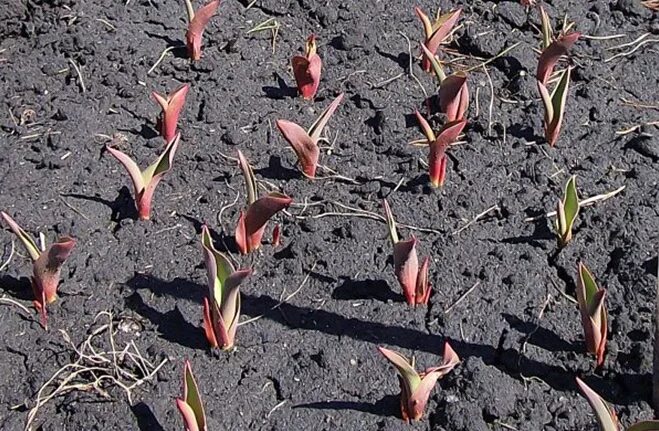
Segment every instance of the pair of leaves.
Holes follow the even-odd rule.
[[[192,372],[191,365],[187,359],[184,364],[183,387],[183,398],[176,398],[176,404],[183,418],[186,431],[207,431],[206,417],[200,393],[194,376]]]
[[[431,127],[425,118],[416,110],[416,116],[430,149],[429,158],[429,174],[432,187],[439,187],[443,186],[445,180],[447,160],[446,151],[451,144],[456,141],[466,125],[466,119],[462,119],[446,123],[436,136]]]
[[[458,20],[462,10],[458,9],[437,17],[434,23],[430,21],[429,17],[418,7],[415,7],[415,11],[422,23],[425,37],[423,44],[430,55],[423,56],[422,64],[423,70],[430,73],[432,65],[430,59],[434,57],[440,45],[447,37],[451,32]]]
[[[286,120],[277,120],[276,125],[286,140],[293,149],[296,154],[304,175],[310,178],[315,178],[320,152],[318,142],[320,141],[322,132],[327,123],[338,107],[345,95],[341,92],[323,112],[307,131],[297,124]]]
[[[318,90],[322,68],[322,60],[316,52],[317,48],[315,35],[311,34],[307,40],[305,47],[305,56],[296,55],[292,59],[292,67],[299,94],[306,100],[313,100]]]
[[[41,322],[42,326],[47,327],[47,316],[46,305],[55,301],[57,297],[57,288],[59,284],[61,268],[71,253],[76,243],[75,239],[67,236],[61,237],[55,242],[42,251],[37,245],[30,235],[26,232],[6,213],[0,211],[0,216],[18,238],[28,253],[33,263],[33,274],[31,281],[33,292],[35,297],[34,304],[41,316]]]
[[[584,382],[577,377],[576,380],[580,390],[587,400],[594,412],[598,422],[601,431],[620,431],[620,426],[615,412],[612,406],[607,402]],[[659,431],[659,420],[640,421],[626,429],[628,431]]]
[[[443,361],[440,366],[429,368],[419,374],[415,369],[415,363],[414,358],[409,359],[397,352],[381,347],[377,347],[381,354],[396,368],[399,375],[399,382],[401,389],[401,413],[403,420],[407,421],[412,420],[420,420],[424,412],[431,392],[437,381],[453,369],[460,361],[459,357],[447,342],[444,347],[443,357]]]
[[[427,304],[431,292],[431,288],[428,277],[429,265],[429,257],[425,258],[420,268],[416,249],[417,239],[413,236],[410,240],[399,241],[394,217],[386,198],[383,203],[389,234],[393,247],[394,269],[395,275],[401,286],[407,303],[414,306],[422,304]]]
[[[204,225],[202,229],[202,235],[201,240],[208,280],[208,297],[204,298],[204,328],[207,339],[212,347],[227,350],[233,348],[240,314],[240,297],[239,286],[251,273],[251,269],[236,270],[227,257],[215,249],[208,227]]]
[[[536,74],[537,85],[545,110],[544,124],[546,141],[553,147],[557,142],[563,120],[569,87],[571,71],[570,67],[560,72],[557,83],[551,93],[547,87],[556,65],[561,57],[567,54],[569,50],[580,37],[580,33],[574,32],[566,34],[551,42],[552,31],[548,16],[541,6],[543,43],[544,49],[539,59]]]
[[[201,60],[201,42],[204,30],[210,20],[216,12],[220,4],[220,0],[213,0],[202,7],[195,12],[191,2],[191,0],[185,0],[188,19],[188,27],[185,35],[188,54],[191,60],[196,61]]]
[[[253,171],[247,160],[240,150],[238,154],[239,165],[245,178],[248,198],[248,205],[245,211],[241,210],[235,233],[235,240],[241,254],[247,254],[258,249],[260,246],[267,222],[278,212],[288,207],[292,202],[291,198],[281,193],[273,192],[264,197],[258,198],[257,185]],[[278,227],[275,232],[278,237]]]
[[[580,262],[578,266],[579,275],[577,288],[576,292],[582,323],[584,329],[587,352],[594,354],[596,358],[596,363],[598,367],[603,365],[605,356],[608,329],[607,318],[607,312],[605,304],[606,291],[598,287],[591,273],[584,264]]]
[[[178,119],[184,104],[189,88],[189,84],[184,84],[168,95],[164,97],[155,92],[151,93],[156,101],[161,107],[162,111],[158,119],[157,128],[165,142],[171,142],[176,136]]]
[[[128,155],[108,145],[105,148],[124,166],[130,177],[133,185],[135,205],[138,211],[139,220],[148,220],[150,217],[152,200],[156,187],[164,175],[171,170],[174,156],[178,146],[180,134],[177,134],[173,140],[169,141],[165,149],[158,159],[142,172],[138,166]]]
[[[580,208],[576,185],[576,176],[572,176],[566,184],[565,191],[563,199],[558,201],[557,208],[556,230],[559,247],[564,247],[573,238],[572,229]]]

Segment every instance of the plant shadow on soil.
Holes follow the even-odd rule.
[[[30,279],[26,277],[17,278],[7,275],[3,275],[0,279],[0,289],[4,290],[8,295],[17,300],[31,301],[34,297],[32,292]]]
[[[574,380],[575,374],[561,367],[548,364],[528,358],[515,349],[501,347],[509,331],[504,329],[497,347],[449,338],[399,326],[390,326],[380,323],[344,317],[336,313],[299,306],[280,301],[267,295],[253,296],[242,292],[241,314],[250,317],[262,316],[289,328],[315,331],[334,336],[347,336],[360,341],[435,354],[442,350],[443,343],[448,342],[463,360],[473,357],[479,358],[487,365],[493,366],[516,380],[524,382],[531,378],[537,378],[556,390],[566,392],[577,392]],[[138,274],[126,283],[135,291],[127,300],[127,306],[152,322],[165,339],[193,349],[206,349],[206,343],[199,328],[187,322],[177,308],[167,313],[162,313],[145,304],[138,290],[147,289],[158,296],[164,295],[201,304],[206,287],[184,279],[177,278],[170,282],[148,275]],[[632,404],[637,401],[620,394],[613,385],[607,384],[600,377],[590,376],[601,397],[620,405]],[[619,376],[620,382],[646,388],[649,375],[626,374]],[[553,348],[568,348],[564,341],[557,342],[557,336],[552,334],[549,346]],[[352,405],[348,402],[337,401],[335,406]],[[355,404],[355,408],[376,408]],[[649,389],[645,395],[649,398]]]
[[[90,196],[74,193],[64,193],[60,195],[63,197],[67,197],[100,203],[108,207],[112,212],[110,220],[115,223],[119,223],[123,220],[128,219],[137,220],[138,215],[133,198],[129,189],[124,185],[119,191],[119,193],[113,201],[108,200],[96,195],[94,196]]]
[[[137,425],[140,431],[164,431],[164,429],[155,416],[153,412],[149,406],[142,402],[140,402],[130,407],[132,412],[135,417],[137,421]]]
[[[400,410],[400,395],[387,395],[374,403],[355,401],[345,401],[339,400],[319,402],[313,402],[294,405],[292,409],[307,408],[317,410],[333,410],[337,411],[344,410],[352,410],[372,414],[383,417],[401,417],[398,413]]]

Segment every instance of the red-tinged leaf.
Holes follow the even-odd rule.
[[[379,346],[377,348],[382,355],[396,368],[403,381],[405,382],[406,386],[414,390],[422,380],[414,368],[413,362],[401,354],[392,350]]]
[[[335,98],[312,125],[309,129],[308,134],[316,145],[321,136],[323,130],[343,99],[344,97],[344,93],[341,93]]]
[[[458,121],[447,123],[440,132],[435,141],[430,143],[429,166],[429,173],[431,184],[435,187],[439,187],[443,185],[446,168],[446,151],[450,144],[456,141],[458,137],[466,125],[466,120],[464,119]]]
[[[434,74],[435,74],[437,80],[440,86],[442,82],[447,78],[435,54],[431,53],[425,45],[426,44],[422,43],[420,45],[424,55],[423,62],[427,61],[430,65]]]
[[[447,115],[448,122],[451,122],[463,119],[469,103],[469,95],[467,83],[467,77],[463,72],[458,72],[447,77],[443,81],[440,87],[439,94],[440,111]]]
[[[206,338],[213,349],[219,347],[212,320],[210,307],[208,298],[204,296],[203,317],[203,326]]]
[[[184,401],[180,399],[176,399],[176,403],[177,407],[183,418],[185,429],[185,431],[201,431],[198,426],[196,420],[194,412],[191,407]]]
[[[39,248],[30,235],[21,228],[7,213],[0,211],[0,215],[2,218],[12,231],[19,239],[28,253],[31,259],[35,262],[39,257],[41,253]]]
[[[295,152],[304,174],[310,178],[314,178],[318,162],[320,152],[318,146],[303,128],[292,122],[285,120],[277,120],[276,125],[284,137],[291,146]]]
[[[458,9],[441,16],[433,26],[433,33],[430,35],[426,34],[426,40],[424,43],[430,53],[435,55],[440,45],[451,32],[458,20],[462,10]],[[422,64],[423,68],[426,72],[430,72],[431,66],[427,56],[425,56]]]
[[[561,77],[551,96],[552,108],[552,114],[551,121],[545,123],[545,137],[552,148],[557,142],[563,120],[567,98],[569,91],[569,85],[571,73],[571,67],[562,72]],[[544,95],[543,96],[543,103],[545,102]]]
[[[578,268],[579,274],[576,293],[588,352],[596,356],[597,367],[603,364],[605,356],[606,340],[608,331],[607,312],[604,303],[606,294],[605,290],[598,287],[591,273],[581,261]]]
[[[212,0],[204,6],[197,10],[193,18],[189,23],[186,35],[186,41],[188,53],[191,60],[196,61],[201,60],[201,42],[204,30],[210,20],[216,12],[220,4],[220,0]]]
[[[206,418],[200,393],[189,362],[186,359],[184,366],[184,380],[183,393],[184,391],[183,399],[186,405],[190,407],[193,412],[195,421],[195,425],[197,425],[199,430],[206,431]]]
[[[135,200],[141,194],[144,189],[144,182],[141,171],[138,166],[128,155],[106,144],[107,151],[119,161],[129,174],[133,185]]]
[[[57,298],[57,288],[59,283],[61,268],[64,263],[71,253],[77,241],[72,238],[66,236],[60,238],[46,249],[33,264],[33,276],[35,287],[39,293],[35,298],[40,299],[43,295],[46,304],[52,303]]]
[[[417,241],[414,236],[409,240],[397,242],[393,247],[394,267],[395,274],[402,288],[405,297],[408,304],[415,305],[415,297],[419,267],[416,246]]]
[[[429,299],[431,288],[428,277],[430,257],[426,257],[423,262],[420,268],[417,276],[416,285],[415,300],[415,304],[419,305],[420,304],[426,305]]]
[[[160,157],[142,173],[145,186],[144,190],[135,196],[137,196],[136,202],[140,220],[147,220],[150,218],[151,204],[156,187],[164,175],[171,170],[174,158],[180,139],[180,132],[173,140],[168,143],[164,151]]]
[[[436,137],[430,125],[426,119],[422,116],[418,110],[416,110],[415,115],[421,129],[428,142],[429,143],[435,141]]]
[[[424,32],[424,36],[426,40],[431,36],[433,31],[432,24],[429,18],[419,7],[415,7],[415,12],[421,21],[423,26]]]
[[[322,69],[322,59],[316,54],[314,54],[309,57],[299,56],[294,56],[292,60],[292,67],[298,91],[301,96],[306,100],[313,100],[317,92],[320,81]]]
[[[593,390],[577,377],[576,380],[580,390],[591,406],[594,412],[600,427],[600,431],[619,431],[619,426],[616,414],[611,405],[610,405]]]
[[[553,32],[550,20],[548,15],[546,11],[541,4],[539,7],[541,19],[541,29],[543,40],[543,51],[551,45],[551,41]]]
[[[573,32],[565,35],[550,44],[542,53],[538,62],[536,77],[536,79],[546,86],[548,81],[552,74],[555,66],[558,62],[561,56],[566,55],[570,49],[578,39],[581,33]]]
[[[246,254],[259,248],[267,221],[271,218],[278,212],[287,207],[292,203],[292,199],[285,195],[278,193],[272,193],[259,199],[251,205],[248,208],[244,215],[241,213],[236,231],[236,241],[242,254]]]
[[[158,129],[167,144],[175,138],[178,120],[185,102],[186,97],[189,90],[189,84],[184,84],[177,89],[165,98],[154,92],[152,94],[155,99],[161,107],[162,111],[158,121]]]
[[[257,184],[256,179],[251,166],[248,161],[240,150],[238,150],[238,156],[239,166],[242,172],[245,179],[247,194],[247,204],[249,205],[256,201],[258,194],[258,188]]]

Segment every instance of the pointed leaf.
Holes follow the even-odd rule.
[[[142,174],[137,164],[128,156],[124,153],[107,145],[106,147],[107,151],[119,161],[128,173],[131,179],[133,185],[134,191],[134,195],[136,198],[144,191],[145,183]]]
[[[405,297],[408,304],[415,305],[415,298],[417,279],[419,268],[418,259],[416,251],[416,239],[413,235],[410,240],[402,241],[397,242],[394,246],[393,254],[394,260],[394,268],[395,274],[402,288]]]
[[[184,399],[186,404],[190,407],[193,412],[199,429],[202,430],[206,430],[206,418],[199,390],[195,379],[191,369],[190,363],[186,359],[184,367]]]
[[[273,192],[259,199],[249,206],[244,216],[244,236],[247,246],[245,251],[250,252],[259,248],[264,231],[265,225],[269,219],[273,217],[276,213],[289,206],[292,202],[291,198],[280,193]],[[243,234],[238,232],[236,234]]]
[[[546,133],[546,138],[550,146],[554,146],[558,138],[563,120],[567,98],[569,91],[569,85],[571,73],[571,67],[562,72],[558,85],[555,88],[551,96],[552,106],[552,114],[551,121],[545,125]],[[543,94],[543,104],[544,102],[544,96]]]
[[[197,425],[196,418],[194,412],[190,406],[180,399],[176,399],[176,403],[177,407],[183,418],[185,429],[185,431],[201,431]]]
[[[437,21],[433,27],[433,34],[426,40],[425,44],[428,49],[428,51],[434,55],[439,47],[439,46],[450,33],[457,22],[460,16],[462,9],[458,9],[441,16]],[[424,70],[429,71],[430,67],[430,63],[423,63]]]
[[[576,381],[582,393],[586,398],[593,410],[600,426],[601,431],[619,431],[618,421],[615,412],[611,406],[594,391],[589,387],[580,379],[577,376]]]
[[[228,258],[222,253],[216,250],[213,244],[209,229],[205,224],[202,228],[202,245],[209,286],[209,296],[211,300],[211,306],[222,303],[224,293],[223,289],[227,278],[236,271]]]
[[[548,90],[542,82],[536,81],[537,85],[545,111],[544,121],[545,125],[545,129],[551,123],[553,118],[555,114],[554,115],[553,101],[550,94]]]
[[[189,55],[191,60],[198,61],[201,57],[201,41],[205,27],[206,27],[212,17],[216,12],[220,4],[220,0],[212,0],[196,12],[193,19],[189,23],[188,29],[186,33],[186,41]]]
[[[551,24],[549,17],[544,8],[543,9],[542,5],[539,6],[541,18],[541,28],[543,40],[543,51],[550,46],[553,32]]]
[[[421,128],[421,129],[427,140],[427,141],[431,142],[436,140],[436,137],[431,127],[426,119],[420,114],[418,110],[416,110],[415,113],[418,122]]]
[[[443,81],[439,91],[440,105],[440,111],[447,115],[448,122],[456,121],[463,119],[469,103],[469,96],[467,84],[467,77],[462,71],[449,76]]]
[[[284,137],[291,146],[295,152],[304,174],[310,178],[314,178],[319,157],[320,152],[316,143],[307,133],[302,127],[292,122],[285,120],[277,120],[276,125]]]
[[[561,56],[566,55],[571,48],[580,36],[581,33],[573,32],[563,36],[552,43],[542,53],[539,60],[536,75],[536,79],[541,82],[546,86],[548,81],[552,74],[555,66],[558,62]]]
[[[320,81],[322,69],[322,61],[317,54],[314,54],[309,57],[299,56],[294,56],[292,60],[292,67],[298,91],[305,100],[311,100],[315,97]]]
[[[429,174],[431,183],[435,187],[440,187],[443,183],[443,179],[446,166],[446,158],[445,153],[450,144],[456,141],[458,137],[466,125],[466,120],[464,119],[458,121],[447,123],[440,132],[435,141],[430,143],[429,166]]]
[[[251,269],[241,269],[231,274],[225,282],[224,291],[225,293],[223,302],[220,307],[220,312],[228,333],[229,333],[232,340],[235,336],[236,329],[239,320],[241,303],[239,286],[251,273]]]
[[[141,174],[144,180],[145,188],[143,192],[137,195],[136,200],[139,216],[141,220],[148,220],[150,217],[151,203],[156,187],[164,175],[171,170],[174,158],[178,145],[180,137],[180,133],[178,133],[173,140],[168,143],[164,151],[160,157]]]
[[[414,368],[412,361],[411,361],[404,356],[397,352],[378,346],[377,348],[382,355],[396,368],[404,383],[409,388],[411,392],[417,388],[421,381],[420,377]]]
[[[161,134],[165,140],[166,144],[175,138],[178,120],[181,111],[184,105],[186,96],[189,89],[189,84],[184,84],[171,93],[166,99],[154,92],[152,93],[157,102],[161,105],[162,111],[160,119]]]
[[[432,35],[433,31],[432,24],[429,18],[419,7],[415,7],[415,12],[421,21],[423,26],[425,36],[425,40],[429,39]]]
[[[570,233],[579,211],[579,201],[576,186],[576,176],[572,176],[566,184],[563,205],[565,217],[565,227]]]
[[[203,314],[203,326],[206,338],[212,348],[218,348],[218,343],[217,338],[215,334],[215,329],[212,318],[211,314],[211,310],[208,297],[204,297]]]
[[[249,205],[256,201],[258,194],[258,188],[255,176],[253,172],[252,168],[249,163],[240,150],[238,150],[238,157],[239,165],[245,179],[247,194],[247,204]]]
[[[43,296],[45,299],[44,307],[46,303],[52,303],[56,298],[57,288],[59,284],[61,267],[70,255],[76,243],[75,239],[65,236],[60,238],[46,249],[33,264],[34,286],[37,291],[36,300],[40,300]]]
[[[430,258],[426,257],[423,262],[419,270],[416,283],[415,304],[427,304],[430,295],[431,289],[428,278],[429,264]]]
[[[387,200],[383,198],[383,205],[385,213],[386,222],[387,222],[389,236],[393,245],[395,245],[399,240],[397,233],[396,224],[395,219],[392,212]]]
[[[435,54],[431,53],[425,45],[424,43],[421,43],[421,47],[424,55],[424,62],[427,61],[430,65],[434,74],[435,75],[439,85],[441,86],[442,82],[446,79],[446,75],[442,68],[440,63],[437,58]]]
[[[337,96],[312,125],[309,129],[308,133],[312,140],[317,143],[321,135],[323,130],[327,123],[338,107],[344,97],[344,93],[342,93]]]
[[[0,211],[0,215],[12,231],[18,238],[23,245],[32,260],[35,261],[38,259],[41,253],[39,248],[30,235],[21,228],[7,213]]]

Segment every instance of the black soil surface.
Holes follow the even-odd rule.
[[[434,79],[422,72],[416,59],[422,31],[410,1],[256,0],[250,9],[236,0],[225,0],[206,31],[202,61],[191,65],[181,47],[186,23],[182,0],[24,0],[0,5],[0,205],[32,234],[43,233],[48,241],[67,233],[79,241],[63,272],[59,300],[49,308],[49,330],[43,330],[31,305],[30,262],[9,231],[1,231],[0,429],[22,430],[44,384],[61,368],[80,359],[75,349],[89,338],[97,353],[111,361],[98,364],[124,383],[166,362],[129,395],[110,380],[89,384],[107,371],[79,373],[75,389],[47,400],[34,417],[34,430],[182,430],[173,398],[180,396],[182,361],[188,357],[199,381],[212,430],[400,430],[405,426],[399,418],[397,378],[375,347],[381,345],[415,356],[421,368],[439,363],[444,342],[449,341],[463,361],[433,392],[425,418],[411,430],[593,430],[596,422],[573,380],[578,375],[613,403],[624,425],[650,417],[652,331],[658,234],[659,130],[652,126],[631,127],[657,120],[659,17],[635,0],[552,1],[545,5],[558,29],[566,13],[584,35],[571,52],[575,68],[564,128],[556,148],[549,148],[542,137],[542,113],[534,78],[539,43],[537,10],[527,10],[516,1],[419,2],[426,11],[462,6],[465,10],[448,55],[457,69],[473,66],[520,41],[507,55],[470,74],[471,105],[465,143],[451,149],[447,183],[439,192],[427,187],[426,150],[408,143],[421,137],[412,112],[426,109],[425,98],[435,92]],[[283,243],[237,260],[256,271],[243,287],[243,319],[261,318],[239,327],[235,353],[210,353],[201,328],[201,304],[207,288],[198,235],[204,222],[212,228],[219,247],[234,250],[233,229],[245,197],[243,177],[232,159],[239,148],[247,155],[264,187],[277,187],[296,200],[288,215],[279,213]],[[163,147],[154,129],[158,108],[149,94],[170,91],[184,82],[192,85],[180,122],[182,141],[173,168],[156,191],[152,221],[138,222],[124,169],[103,150],[109,136],[125,136],[123,148],[145,167]],[[428,307],[409,308],[394,277],[384,222],[354,215],[362,210],[381,214],[381,199],[386,197],[397,216],[402,237],[418,236],[420,256],[432,255],[430,275],[434,291]],[[273,125],[281,117],[308,126],[340,91],[347,96],[328,126],[331,150],[324,151],[320,162],[355,180],[307,180],[297,171],[295,157]],[[577,261],[584,260],[608,292],[610,339],[606,364],[597,371],[586,353],[574,293]],[[569,175],[577,175],[582,198],[625,188],[620,194],[581,211],[573,242],[558,254],[548,212],[552,211]],[[289,64],[310,33],[317,34],[325,71],[315,103],[297,99]],[[270,17],[280,24],[274,51],[270,31],[246,33]],[[41,393],[42,401],[74,368],[69,367]],[[107,331],[92,335],[110,321],[104,311],[113,314],[113,349]],[[127,345],[152,364],[121,353]],[[169,46],[162,62],[147,73]]]

